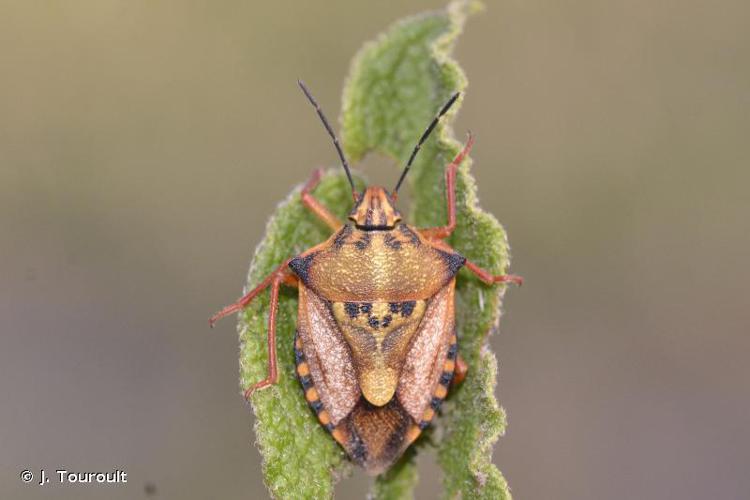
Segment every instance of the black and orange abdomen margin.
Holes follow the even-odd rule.
[[[310,368],[306,360],[299,335],[296,336],[294,346],[295,352],[296,372],[308,403],[320,422],[332,436],[344,449],[352,460],[366,469],[369,474],[376,475],[386,470],[421,433],[431,422],[446,396],[454,374],[457,351],[457,340],[455,334],[451,337],[451,342],[439,381],[434,390],[431,401],[419,421],[415,421],[403,407],[396,397],[383,406],[374,406],[362,396],[350,413],[334,427],[329,413],[321,401],[310,372]]]

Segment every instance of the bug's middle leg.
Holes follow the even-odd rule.
[[[464,266],[470,271],[476,275],[480,280],[489,285],[496,283],[511,283],[521,286],[523,283],[523,278],[520,276],[512,274],[494,275],[490,272],[482,268],[473,262],[467,259],[464,263]],[[445,252],[456,254],[456,251],[444,241],[433,239],[428,242],[432,247]]]
[[[226,307],[213,316],[209,321],[211,326],[220,319],[228,315],[241,310],[245,307],[262,291],[269,286],[271,287],[270,307],[268,325],[267,341],[268,345],[268,374],[266,378],[250,387],[245,392],[245,399],[249,398],[255,390],[267,387],[276,383],[278,378],[276,344],[275,338],[276,332],[276,320],[278,311],[279,295],[279,290],[282,283],[293,286],[298,286],[298,281],[289,269],[290,258],[283,263],[256,287],[233,304]]]
[[[297,286],[297,281],[288,268],[288,265],[291,259],[287,259],[257,286],[234,303],[227,306],[212,316],[209,320],[209,324],[212,328],[217,321],[227,316],[240,311],[246,307],[259,293],[269,286],[273,285],[274,281],[278,278],[284,283],[293,286]]]
[[[473,145],[474,141],[473,137],[470,133],[467,142],[462,150],[446,168],[445,173],[445,178],[447,202],[448,224],[444,226],[422,229],[419,232],[424,236],[430,238],[442,239],[451,235],[455,228],[456,224],[455,182],[456,178],[456,173],[460,164],[469,153]]]
[[[523,283],[523,278],[520,276],[511,274],[501,275],[494,275],[488,271],[480,267],[476,264],[466,259],[465,266],[481,280],[487,284],[502,283],[511,283],[521,286]]]
[[[285,279],[283,275],[279,274],[274,277],[271,286],[270,309],[269,314],[267,340],[268,358],[268,370],[266,378],[254,384],[245,391],[244,396],[247,401],[256,390],[268,387],[277,383],[278,376],[277,369],[276,330],[276,320],[278,311],[279,293],[280,285]]]
[[[337,232],[342,227],[342,223],[323,205],[309,193],[317,186],[322,176],[322,169],[316,169],[312,174],[310,178],[304,186],[301,192],[301,196],[303,204],[332,229]]]

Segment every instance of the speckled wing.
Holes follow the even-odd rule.
[[[440,379],[454,332],[454,301],[455,279],[452,279],[429,301],[420,326],[413,339],[403,367],[397,392],[397,398],[413,419],[418,422],[430,403],[435,389]]]
[[[302,283],[299,283],[299,308],[297,328],[301,339],[304,354],[310,367],[310,372],[321,401],[330,414],[333,425],[337,424],[351,412],[361,395],[357,382],[357,377],[352,363],[350,349],[343,338],[326,302]]]

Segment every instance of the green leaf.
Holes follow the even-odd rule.
[[[380,500],[393,500],[408,499],[413,497],[413,490],[416,485],[418,480],[417,471],[415,463],[415,452],[416,446],[411,446],[404,454],[402,458],[388,470],[376,478],[371,497]]]
[[[392,159],[393,182],[425,127],[453,92],[466,88],[466,77],[449,54],[468,14],[480,8],[476,2],[455,1],[445,9],[399,21],[376,40],[365,45],[354,60],[344,92],[341,132],[346,153],[353,164],[372,151]],[[470,368],[466,380],[447,400],[441,417],[436,421],[442,432],[428,433],[432,438],[443,436],[437,443],[438,460],[444,472],[445,497],[510,499],[506,482],[491,460],[491,447],[505,429],[505,417],[493,395],[496,378],[496,356],[486,349],[487,335],[497,327],[503,286],[488,287],[463,270],[457,282],[456,310],[460,352]],[[294,373],[293,345],[297,307],[296,291],[284,290],[281,295],[277,333],[279,384],[252,396],[258,442],[264,461],[264,475],[268,488],[276,498],[331,498],[335,480],[351,469],[341,449],[318,423],[307,406]],[[509,255],[505,232],[494,217],[478,208],[475,182],[470,173],[470,159],[461,164],[457,180],[457,227],[449,243],[467,258],[498,275],[508,269]],[[410,222],[421,227],[444,225],[446,220],[444,168],[462,148],[447,125],[460,106],[458,101],[420,151],[408,179],[412,204]],[[298,187],[278,208],[268,224],[265,238],[257,249],[249,273],[247,290],[256,285],[284,260],[324,240],[331,232],[300,204]],[[267,376],[267,356],[265,342],[268,302],[267,293],[245,310],[240,319],[241,359],[241,382],[243,389]],[[401,461],[377,479],[372,494],[379,499],[411,498],[417,480],[413,446]],[[313,194],[342,219],[351,206],[351,195],[339,167],[325,176]],[[416,445],[419,450],[431,445],[423,437]]]
[[[296,376],[293,349],[297,311],[296,291],[283,287],[280,296],[276,335],[278,363],[278,384],[253,394],[251,403],[256,416],[255,430],[258,445],[263,456],[263,470],[266,484],[274,498],[328,498],[333,495],[334,475],[345,474],[347,465],[343,451],[318,422],[308,407]],[[300,203],[300,189],[296,188],[279,206],[267,225],[265,237],[256,250],[250,269],[246,291],[253,288],[285,260],[326,239],[331,232]],[[266,340],[269,298],[264,292],[240,316],[240,382],[243,389],[267,377],[267,358]],[[351,190],[345,178],[337,170],[335,175],[326,174],[315,191],[315,196],[341,218],[345,215],[351,196]]]

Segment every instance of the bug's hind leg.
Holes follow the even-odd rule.
[[[322,169],[316,169],[312,174],[310,178],[304,186],[301,192],[301,196],[303,204],[332,229],[336,231],[342,227],[342,223],[323,205],[309,193],[317,186],[322,176]]]
[[[468,370],[468,366],[460,354],[459,352],[456,358],[456,362],[454,370],[454,375],[451,384],[452,387],[456,387],[462,384],[466,377]]]
[[[474,141],[473,137],[470,133],[467,142],[462,150],[446,168],[445,173],[445,178],[447,202],[448,224],[445,226],[431,228],[421,229],[420,232],[424,237],[442,239],[451,235],[455,228],[456,224],[455,182],[456,178],[456,173],[460,164],[469,153],[473,145]]]
[[[446,362],[444,366],[444,370],[443,377],[447,378],[450,372],[450,387],[455,387],[461,384],[464,380],[468,371],[468,366],[458,351],[458,341],[455,333],[451,339],[451,344],[448,351]]]

